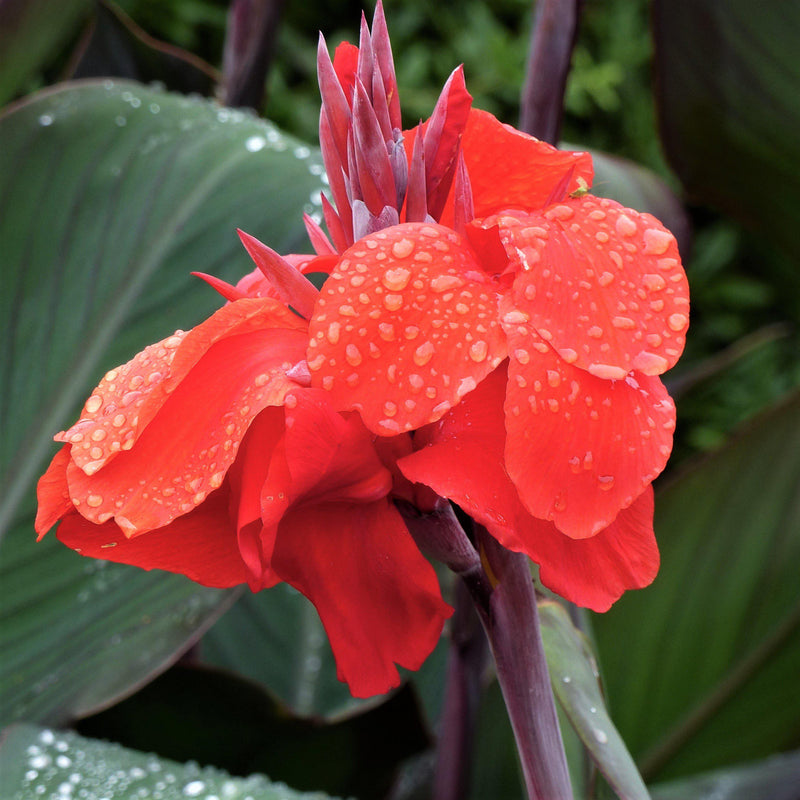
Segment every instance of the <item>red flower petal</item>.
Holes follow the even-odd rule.
[[[294,586],[314,603],[329,637],[336,660],[339,679],[347,682],[354,697],[366,697],[387,692],[401,682],[395,664],[414,670],[418,669],[437,643],[445,620],[453,612],[441,599],[437,578],[431,566],[418,550],[398,513],[386,500],[365,504],[331,503],[293,508],[280,524],[273,555],[273,566],[283,579]]]
[[[47,469],[37,482],[37,495],[38,507],[34,526],[40,540],[57,521],[75,509],[70,497],[66,477],[66,469],[70,459],[70,445],[63,445],[55,455]]]
[[[610,524],[622,508],[628,506],[662,470],[670,453],[675,422],[675,406],[658,378],[633,373],[620,382],[599,379],[565,361],[537,335],[531,323],[508,325],[510,363],[505,408],[507,434],[506,467],[519,492],[522,502],[536,518],[553,520],[557,527],[572,538],[588,538]]]
[[[559,532],[552,524],[528,516],[518,517],[520,537],[532,546],[524,549],[540,566],[540,580],[550,589],[570,601],[598,612],[605,612],[626,590],[646,587],[651,583],[657,574],[660,558],[653,530],[653,492],[650,486],[630,506],[622,510],[612,524],[589,539],[572,539]]]
[[[519,270],[514,285],[514,303],[517,310],[528,315],[534,327],[566,360],[602,378],[620,379],[633,369],[648,375],[659,375],[675,364],[683,349],[689,321],[689,294],[675,239],[654,217],[624,208],[614,201],[586,196],[554,206],[541,215],[507,215],[498,220],[509,257]]]
[[[236,544],[236,532],[228,517],[226,491],[212,493],[203,504],[190,513],[180,517],[167,526],[130,539],[111,521],[99,525],[89,521],[77,513],[71,513],[62,521],[56,534],[60,541],[85,556],[132,565],[146,569],[159,569],[182,574],[203,585],[224,588],[246,583],[246,571]]]
[[[429,486],[440,495],[454,500],[467,514],[485,524],[491,523],[505,531],[504,544],[516,540],[515,515],[519,502],[516,491],[503,468],[505,433],[503,407],[507,376],[506,368],[502,367],[492,372],[478,387],[439,421],[419,430],[414,437],[415,452],[397,461],[399,468],[409,480]]]
[[[500,122],[488,112],[472,109],[462,140],[462,148],[473,192],[475,213],[479,218],[504,209],[538,210],[542,207],[563,178],[572,170],[572,177],[567,187],[567,192],[575,191],[582,185],[591,185],[593,174],[591,157],[588,153],[563,151]]]
[[[505,356],[505,342],[498,322],[496,292],[481,270],[464,240],[452,231],[437,225],[410,223],[383,230],[362,239],[342,255],[341,261],[324,285],[311,322],[308,361],[313,383],[330,392],[330,400],[336,408],[359,410],[369,430],[384,436],[419,427],[440,417],[466,393],[472,390]]]
[[[55,440],[72,444],[71,459],[88,475],[93,475],[121,453],[130,450],[141,433],[159,411],[170,394],[208,349],[222,338],[262,328],[275,328],[279,326],[298,331],[303,329],[304,323],[282,305],[272,300],[241,300],[223,307],[207,320],[187,333],[180,331],[158,343],[149,346],[127,363],[108,372],[86,402],[80,420],[66,431],[55,435]]]
[[[220,309],[209,322],[228,317],[242,317],[241,324],[228,326],[228,338],[218,338],[210,347],[206,336],[188,334],[175,358],[165,384],[174,389],[158,408],[152,409],[152,418],[131,449],[122,453],[91,477],[72,463],[66,472],[71,494],[82,516],[100,524],[112,517],[129,535],[163,526],[198,505],[211,490],[219,487],[253,418],[266,406],[280,404],[287,390],[296,386],[284,373],[293,364],[302,359],[306,340],[299,319],[282,308],[283,312],[298,321],[296,330],[285,327],[287,319],[273,313],[277,304],[269,300],[243,300]]]
[[[506,375],[504,369],[498,369],[461,403],[439,421],[418,432],[414,441],[421,449],[399,461],[399,466],[409,479],[432,487],[438,494],[454,501],[509,549],[526,553],[541,566],[540,576],[543,583],[558,594],[582,606],[604,612],[627,589],[640,588],[650,583],[657,572],[659,559],[652,527],[653,508],[652,489],[648,486],[629,508],[622,510],[612,524],[591,538],[575,540],[562,533],[551,523],[531,516],[521,503],[516,490],[503,467],[503,454],[506,437],[501,414]]]

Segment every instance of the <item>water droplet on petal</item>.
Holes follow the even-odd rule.
[[[628,317],[620,316],[616,316],[612,318],[612,325],[616,328],[626,330],[630,330],[635,328],[635,324],[634,320]]]
[[[85,409],[88,413],[92,414],[96,412],[101,408],[103,401],[102,397],[98,395],[91,395],[86,402]]]
[[[387,270],[383,275],[381,279],[385,287],[391,291],[397,292],[405,288],[408,284],[412,274],[410,270],[400,267]]]
[[[408,257],[415,249],[415,245],[414,241],[407,238],[403,238],[393,243],[392,248],[392,253],[394,257],[400,259]]]
[[[456,289],[463,286],[464,282],[461,278],[451,275],[439,275],[431,280],[430,285],[431,289],[435,292],[440,293]]]
[[[587,369],[588,372],[596,377],[607,380],[622,380],[627,374],[627,370],[623,368],[611,365],[601,364],[590,364]]]
[[[327,331],[326,336],[328,340],[331,344],[335,344],[339,341],[341,329],[341,324],[338,322],[333,322],[329,324]]]
[[[488,354],[488,346],[486,342],[482,340],[479,340],[472,343],[469,349],[469,355],[472,360],[477,363],[480,363],[485,360]]]
[[[644,233],[644,242],[645,244],[643,252],[646,254],[661,255],[666,252],[670,245],[674,241],[674,237],[668,231],[652,228],[648,228]]]
[[[578,353],[574,350],[570,348],[565,348],[558,350],[559,356],[568,364],[574,363],[578,357]]]
[[[670,315],[667,321],[670,329],[677,332],[683,330],[688,324],[688,317],[684,314],[676,313],[671,315]]]
[[[357,346],[351,343],[347,345],[345,352],[345,357],[348,363],[352,366],[358,366],[362,361],[362,356]]]
[[[95,494],[89,494],[86,500],[87,505],[92,508],[96,508],[100,507],[103,503],[103,496]]]
[[[402,307],[403,303],[403,299],[402,295],[394,294],[387,294],[384,298],[384,305],[388,310],[393,311],[397,310]]]
[[[433,356],[435,348],[430,342],[425,342],[414,350],[413,359],[418,366],[423,366],[429,362]]]
[[[607,475],[598,476],[598,480],[599,488],[603,491],[608,491],[612,489],[614,484],[615,480],[614,476]]]
[[[636,223],[631,218],[624,214],[621,214],[617,219],[615,223],[615,227],[618,234],[625,237],[630,237],[635,235],[638,229]]]

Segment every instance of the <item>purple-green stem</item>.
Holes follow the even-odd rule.
[[[582,0],[537,0],[525,80],[521,96],[520,129],[552,144],[556,144],[559,136],[563,109],[564,93],[577,31]]]
[[[540,631],[536,600],[527,557],[507,550],[480,526],[475,529],[477,549],[466,535],[449,503],[442,501],[433,514],[421,515],[410,506],[398,505],[415,540],[423,551],[443,562],[462,579],[484,628],[495,662],[497,675],[514,734],[529,800],[570,800],[573,796]],[[466,756],[462,746],[440,747],[436,784],[443,794],[434,794],[435,800],[450,800],[464,795],[446,793],[459,786],[467,767],[452,760]],[[474,726],[474,719],[464,716],[474,712],[474,704],[464,703],[460,690],[447,688],[440,737],[461,736],[460,726]]]

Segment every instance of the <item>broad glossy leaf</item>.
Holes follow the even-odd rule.
[[[656,582],[645,591],[626,594],[607,614],[596,617],[594,627],[614,719],[646,778],[662,780],[792,749],[799,744],[800,695],[796,689],[800,665],[800,603],[797,578],[800,561],[800,394],[794,393],[779,406],[755,420],[721,450],[689,468],[659,491],[656,502],[656,530],[662,553],[662,565]]]
[[[554,692],[572,725],[598,767],[619,796],[633,800],[647,800],[649,794],[625,745],[607,712],[598,679],[597,667],[587,641],[574,627],[563,605],[554,601],[541,601],[539,607],[543,641]]]
[[[235,236],[238,225],[285,252],[305,246],[301,211],[314,209],[310,197],[320,189],[321,164],[309,148],[283,136],[266,122],[204,101],[171,95],[131,83],[87,82],[43,92],[0,116],[0,251],[4,260],[0,274],[0,355],[2,436],[0,440],[0,531],[11,529],[0,545],[3,614],[0,618],[0,704],[8,719],[63,720],[94,710],[125,694],[176,657],[211,621],[229,593],[202,589],[184,578],[85,560],[50,537],[35,546],[33,485],[54,447],[51,435],[71,422],[83,400],[104,371],[130,358],[138,349],[178,328],[189,328],[222,303],[215,293],[188,273],[196,269],[234,280],[253,267]]]
[[[5,104],[17,94],[25,91],[25,82],[52,59],[55,51],[75,34],[82,19],[87,16],[93,4],[90,0],[3,0],[0,4],[0,62],[3,66],[0,72],[0,105]]]
[[[223,798],[231,800],[324,800],[330,796],[318,792],[308,793],[296,792],[281,784],[273,783],[263,776],[233,777],[223,771],[209,767],[200,767],[195,763],[182,764],[148,754],[122,748],[118,745],[85,738],[72,733],[39,728],[29,724],[20,724],[7,729],[0,740],[0,770],[3,776],[3,796],[9,800],[26,800],[33,797],[79,797],[83,800],[129,800],[133,798],[169,800],[184,800],[188,798]]]
[[[23,719],[58,725],[95,711],[136,688],[153,673],[163,669],[204,632],[234,598],[230,592],[196,586],[181,576],[140,570],[82,557],[62,545],[52,536],[36,544],[30,520],[25,520],[4,540],[0,582],[3,587],[0,620],[0,726]]]
[[[655,0],[654,9],[657,77],[656,86],[662,137],[669,160],[693,199],[713,206],[759,230],[796,257],[800,252],[796,223],[800,208],[800,105],[797,100],[800,77],[800,61],[797,57],[797,38],[800,27],[800,4],[791,1],[754,5],[746,0]]]
[[[800,784],[800,750],[791,753],[781,754],[760,761],[653,786],[652,795],[653,800],[723,800],[793,800],[797,797]]]

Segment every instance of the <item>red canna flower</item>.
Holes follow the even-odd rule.
[[[451,609],[442,601],[435,572],[415,545],[392,501],[396,456],[412,450],[407,437],[388,446],[375,441],[356,414],[334,412],[322,391],[308,388],[302,367],[307,339],[306,323],[270,295],[279,293],[273,284],[250,274],[236,287],[213,281],[233,301],[188,333],[180,332],[150,347],[105,377],[87,401],[79,421],[56,439],[65,442],[39,483],[36,528],[41,537],[59,519],[58,539],[85,555],[139,566],[182,573],[207,586],[227,587],[247,582],[254,592],[285,580],[314,602],[331,640],[340,678],[361,698],[384,692],[400,683],[396,664],[416,670],[435,645]],[[254,240],[246,239],[251,251],[270,252]]]
[[[321,140],[336,207],[323,206],[339,257],[315,304],[309,327],[308,363],[313,385],[326,391],[336,409],[357,411],[373,433],[389,437],[442,421],[442,433],[418,433],[414,446],[436,452],[400,462],[405,474],[470,507],[479,520],[488,512],[470,504],[464,494],[481,475],[494,471],[509,498],[506,510],[515,523],[497,538],[541,562],[544,581],[581,604],[606,607],[625,589],[651,581],[658,561],[652,534],[651,481],[662,471],[671,450],[676,411],[658,376],[675,364],[682,351],[688,324],[688,288],[674,237],[654,218],[586,193],[593,174],[588,154],[562,152],[471,108],[460,69],[451,76],[429,121],[401,138],[383,109],[397,96],[378,12],[371,40],[363,25],[360,49],[340,46],[332,65],[320,48]],[[458,429],[459,404],[475,405],[472,394],[492,376],[493,414],[505,420],[475,452],[472,467],[460,461],[458,446],[444,447]],[[578,585],[556,556],[566,547],[575,563],[613,540],[607,555],[627,577],[610,578],[606,589]],[[564,540],[545,570],[544,542],[558,533]],[[394,158],[402,141],[407,163]],[[482,451],[497,455],[490,465]],[[457,435],[471,442],[469,429]]]

